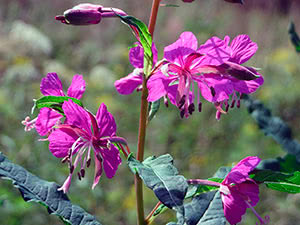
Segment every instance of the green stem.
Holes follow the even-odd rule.
[[[148,110],[148,104],[147,100],[148,94],[148,90],[146,85],[147,81],[145,77],[144,76],[143,83],[141,101],[141,107],[139,124],[138,143],[137,158],[139,161],[143,161],[144,156],[144,152],[146,133],[147,116]],[[144,213],[143,196],[143,184],[141,179],[136,173],[135,178],[136,201],[137,205],[137,219],[138,225],[146,225],[147,223],[145,219]],[[150,18],[148,27],[149,31],[152,36],[155,28],[156,20],[159,6],[160,0],[153,0],[153,1]]]

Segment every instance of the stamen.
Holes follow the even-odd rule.
[[[164,98],[164,103],[167,108],[169,106],[167,97],[165,95]]]
[[[70,174],[73,174],[74,170],[75,167],[73,167],[75,166],[70,164]]]
[[[211,85],[210,90],[212,95],[214,98],[216,94],[215,90]]]
[[[237,108],[240,108],[240,99],[238,99],[237,102]]]
[[[192,115],[192,114],[195,110],[195,106],[194,103],[191,103],[188,107],[189,114]]]
[[[78,175],[78,179],[81,180],[81,175],[79,171],[77,174]]]
[[[216,112],[216,119],[219,120],[220,120],[221,114],[221,113],[218,109]]]
[[[87,157],[87,167],[88,169],[91,163],[91,159],[90,155],[91,149],[91,145],[89,145],[89,147]]]
[[[185,114],[185,110],[184,109],[180,111],[180,117],[183,118]]]
[[[85,170],[82,168],[81,167],[80,173],[82,178],[84,178],[85,174]]]
[[[202,104],[203,103],[199,102],[198,107],[198,111],[201,112],[202,110]]]
[[[185,99],[186,97],[187,96],[183,95],[178,104],[178,108],[181,109],[185,103]]]
[[[270,218],[267,214],[264,218],[264,219],[257,213],[251,204],[247,201],[245,201],[245,202],[255,215],[259,220],[260,221],[260,225],[264,225],[269,224],[270,220]],[[256,223],[257,225],[259,224],[257,223]]]
[[[228,100],[226,100],[225,103],[225,112],[228,112],[229,108]]]
[[[61,161],[61,163],[64,163],[68,161],[69,160],[69,156],[64,157]]]
[[[37,118],[34,119],[30,121],[30,117],[28,116],[22,121],[20,122],[25,126],[24,129],[26,132],[31,130],[31,129],[35,128],[35,125]]]

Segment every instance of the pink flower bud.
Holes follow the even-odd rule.
[[[55,17],[56,20],[60,20],[62,23],[74,25],[85,25],[98,24],[101,20],[102,16],[100,11],[102,7],[101,5],[97,5],[85,3],[86,4],[80,4],[76,6],[71,9],[65,11],[63,16],[61,15]]]

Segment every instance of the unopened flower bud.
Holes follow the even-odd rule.
[[[60,21],[63,23],[71,25],[87,25],[98,24],[101,20],[103,18],[117,17],[117,15],[121,15],[123,16],[127,15],[125,12],[120,9],[108,7],[104,7],[100,5],[91,4],[87,3],[83,3],[85,4],[80,4],[76,6],[71,9],[65,11],[63,15],[59,15],[55,17],[55,19]]]
[[[63,23],[73,25],[85,25],[98,24],[101,20],[102,16],[100,11],[102,7],[101,5],[97,5],[91,4],[85,3],[87,4],[80,4],[76,6],[71,9],[65,11],[63,16],[56,16],[55,19],[60,21]]]

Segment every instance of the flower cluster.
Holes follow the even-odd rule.
[[[202,105],[200,93],[205,100],[214,103],[217,110],[216,118],[220,118],[221,113],[226,113],[230,107],[239,106],[239,104],[241,94],[248,94],[254,92],[257,88],[263,84],[263,78],[254,68],[241,65],[250,59],[255,53],[257,49],[257,45],[246,35],[239,35],[229,44],[230,39],[227,35],[223,40],[216,37],[212,37],[203,44],[198,47],[198,41],[192,32],[185,32],[180,35],[178,40],[172,44],[164,48],[164,59],[160,62],[161,68],[152,73],[147,82],[147,86],[149,91],[148,101],[153,102],[163,97],[179,108],[181,117],[187,117],[193,113],[196,107],[200,113]],[[143,77],[143,73],[141,69],[143,65],[143,50],[140,45],[131,49],[129,55],[130,62],[136,69],[126,77],[115,82],[115,87],[120,94],[129,94],[142,84]],[[153,53],[156,63],[157,51],[153,49]]]
[[[63,158],[62,162],[68,162],[70,173],[63,185],[59,190],[63,190],[66,193],[69,189],[72,176],[79,163],[81,164],[78,174],[79,180],[85,176],[85,169],[91,165],[91,154],[94,155],[95,167],[95,174],[92,189],[96,186],[99,181],[104,168],[105,173],[108,178],[112,178],[115,174],[121,161],[119,150],[113,143],[122,143],[126,145],[126,141],[123,138],[116,136],[116,124],[114,118],[110,112],[108,112],[106,106],[102,103],[99,108],[96,116],[82,107],[75,103],[72,99],[80,99],[85,91],[85,82],[80,74],[73,77],[72,83],[67,92],[67,95],[70,99],[62,103],[63,114],[54,109],[45,107],[41,109],[37,118],[31,121],[27,118],[22,122],[25,126],[25,130],[27,131],[33,128],[42,136],[46,135],[49,142],[49,148],[51,153],[56,157]],[[63,91],[61,82],[56,73],[48,73],[46,77],[42,79],[40,87],[41,93],[45,96],[66,96]]]

